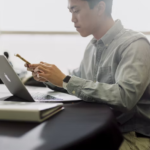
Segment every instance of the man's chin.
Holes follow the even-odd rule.
[[[79,32],[82,37],[86,37],[90,35],[92,34],[87,33],[83,33]]]

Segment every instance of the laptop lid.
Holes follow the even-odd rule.
[[[20,80],[18,76],[11,66],[8,61],[5,57],[4,55],[0,55],[0,77],[3,82],[7,87],[9,90],[13,95],[25,100],[25,101],[34,102],[34,100],[29,93],[24,85]]]

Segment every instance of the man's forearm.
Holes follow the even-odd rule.
[[[58,87],[49,82],[43,82],[46,86],[47,87],[53,90],[65,93],[68,93],[67,90],[66,90],[63,88]]]

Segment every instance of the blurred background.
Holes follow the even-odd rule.
[[[0,0],[0,55],[7,51],[9,54],[9,58],[15,68],[20,68],[25,70],[24,66],[24,62],[15,57],[14,54],[19,54],[25,58],[32,63],[38,63],[42,61],[50,63],[55,64],[65,73],[67,72],[67,69],[72,69],[78,67],[83,56],[84,51],[89,41],[91,40],[92,36],[87,37],[83,38],[77,33],[71,20],[71,15],[67,7],[68,0]],[[138,31],[143,32],[150,40],[150,0],[114,0],[113,7],[113,11],[112,15],[115,20],[120,19],[125,27]]]

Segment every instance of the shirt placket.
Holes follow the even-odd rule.
[[[100,44],[97,44],[96,54],[96,58],[94,70],[94,77],[93,81],[96,82],[97,80],[97,74],[99,66],[99,65],[101,58],[102,53],[104,48],[104,45],[102,43],[98,43]]]

